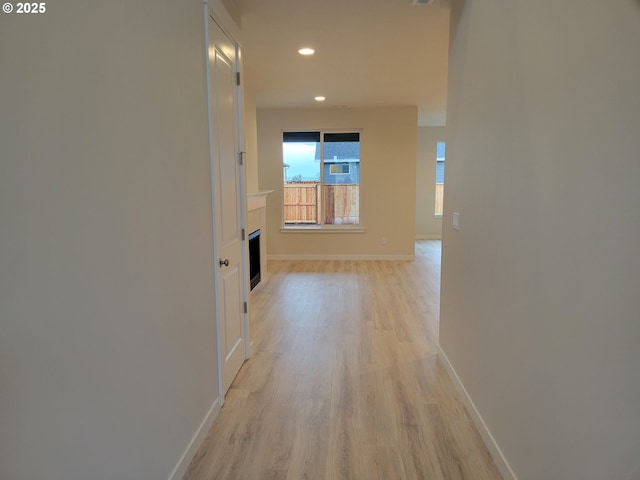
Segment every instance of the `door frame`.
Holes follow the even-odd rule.
[[[210,184],[212,224],[212,243],[214,284],[216,341],[217,359],[218,389],[221,407],[224,403],[225,393],[223,382],[223,364],[221,316],[219,292],[220,274],[217,262],[219,250],[217,239],[217,229],[215,215],[217,202],[214,190],[215,181],[214,154],[214,147],[212,129],[213,121],[211,107],[211,82],[210,65],[211,57],[209,49],[209,21],[216,23],[233,44],[236,51],[235,66],[236,75],[240,76],[241,68],[241,51],[240,44],[236,36],[225,26],[225,22],[205,0],[204,4],[205,16],[205,70],[207,105],[209,149]],[[246,233],[246,179],[244,155],[243,106],[243,98],[241,85],[236,85],[237,149],[239,165],[240,219],[240,225],[243,231],[241,268],[243,301],[248,307],[243,314],[244,330],[244,344],[245,360],[250,358],[249,315],[248,301],[249,295],[248,260],[248,245]]]

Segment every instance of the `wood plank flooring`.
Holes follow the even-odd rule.
[[[227,394],[226,402],[186,475],[185,480],[235,479],[392,480],[398,479],[493,480],[501,478],[436,354],[439,307],[440,241],[421,241],[416,244],[416,261],[270,261],[268,281],[252,292],[251,329],[253,356],[242,368]]]

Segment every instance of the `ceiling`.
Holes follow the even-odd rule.
[[[418,105],[420,126],[445,126],[449,17],[448,0],[435,0],[432,5],[415,6],[407,0],[224,0],[225,7],[240,26],[245,84],[247,91],[255,96],[257,108],[399,106]],[[300,47],[313,47],[316,51],[314,56],[304,57],[296,53]],[[327,97],[323,104],[313,100],[318,94]]]

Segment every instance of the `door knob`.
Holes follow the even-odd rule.
[[[220,267],[225,266],[229,266],[229,260],[227,259],[220,259],[219,262]]]

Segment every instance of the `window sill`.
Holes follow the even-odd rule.
[[[289,226],[280,228],[281,233],[302,233],[325,234],[342,234],[365,233],[365,228],[359,225],[346,225],[340,226],[315,225],[311,226]]]
[[[433,218],[437,219],[441,219],[443,218],[443,214],[434,214]]]

